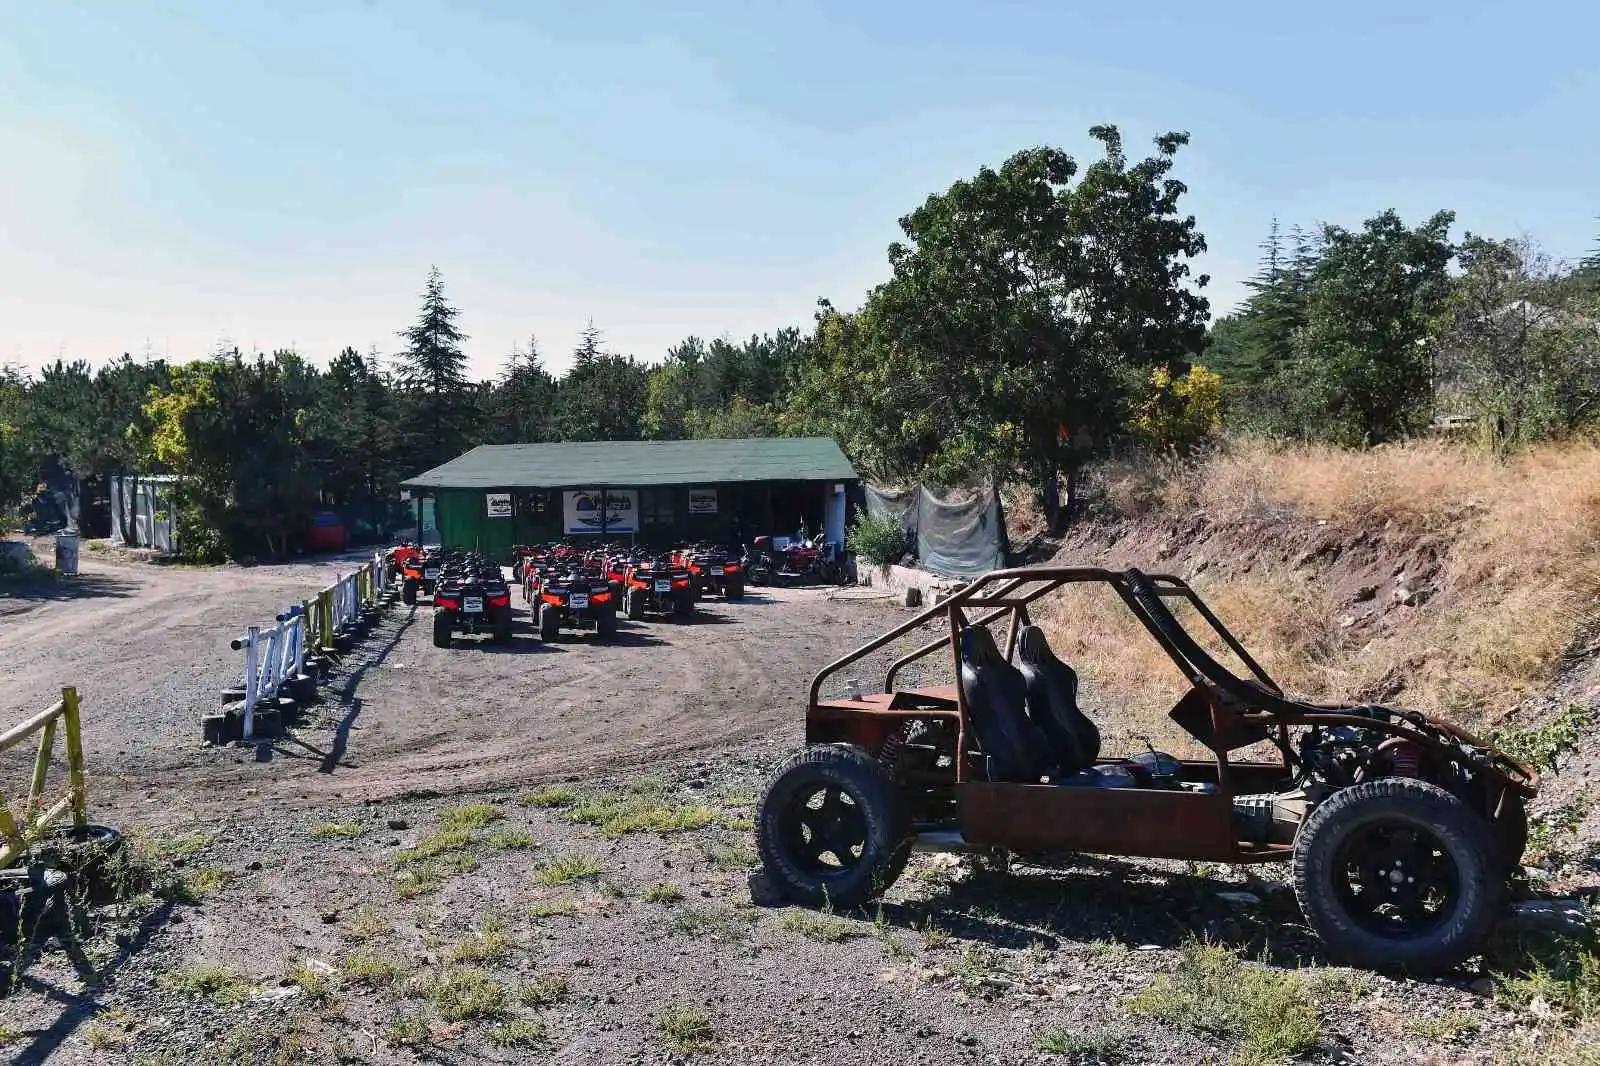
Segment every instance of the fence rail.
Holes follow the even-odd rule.
[[[19,820],[4,802],[0,802],[0,870],[12,865],[33,845],[45,836],[51,825],[71,810],[74,826],[87,826],[87,793],[80,725],[80,708],[76,688],[63,688],[61,700],[46,710],[0,734],[0,752],[17,746],[36,733],[41,734],[27,798]],[[58,722],[64,723],[69,779],[69,786],[65,794],[52,799],[45,791]]]

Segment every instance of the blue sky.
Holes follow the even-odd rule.
[[[125,350],[192,359],[224,338],[246,350],[293,346],[320,362],[347,344],[393,352],[430,264],[438,264],[462,316],[475,373],[484,377],[530,332],[558,368],[591,318],[613,348],[652,359],[685,334],[740,336],[809,321],[817,296],[851,307],[882,277],[897,219],[931,193],[1023,147],[1047,142],[1091,158],[1090,124],[1117,123],[1134,152],[1168,128],[1193,134],[1178,167],[1207,240],[1214,310],[1235,304],[1270,220],[1353,223],[1392,205],[1409,221],[1452,207],[1461,231],[1532,236],[1558,257],[1576,258],[1600,242],[1600,4],[1344,0],[1341,4],[1148,2],[1115,4],[901,2],[677,3],[186,3],[107,3],[11,3],[0,9],[0,361],[34,367],[59,355],[98,362]]]

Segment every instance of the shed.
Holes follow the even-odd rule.
[[[584,537],[665,547],[685,541],[747,541],[757,534],[825,530],[830,540],[843,541],[847,501],[858,475],[832,438],[758,438],[703,440],[590,442],[484,445],[402,483],[417,499],[419,530],[436,529],[439,543],[504,559],[513,545]]]

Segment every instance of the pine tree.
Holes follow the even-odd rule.
[[[461,311],[447,302],[439,269],[431,267],[416,323],[399,334],[408,344],[400,359],[398,379],[409,395],[410,416],[407,420],[413,461],[421,471],[453,458],[463,450],[469,402],[465,355],[460,344],[466,337],[455,323]]]
[[[536,442],[551,439],[555,382],[543,365],[536,338],[530,335],[527,348],[514,347],[493,393],[491,402],[494,439],[502,443]]]

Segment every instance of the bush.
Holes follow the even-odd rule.
[[[875,565],[880,566],[898,562],[905,553],[906,545],[905,531],[899,520],[892,516],[884,515],[877,516],[863,512],[859,514],[847,533],[847,548],[859,557]]]

